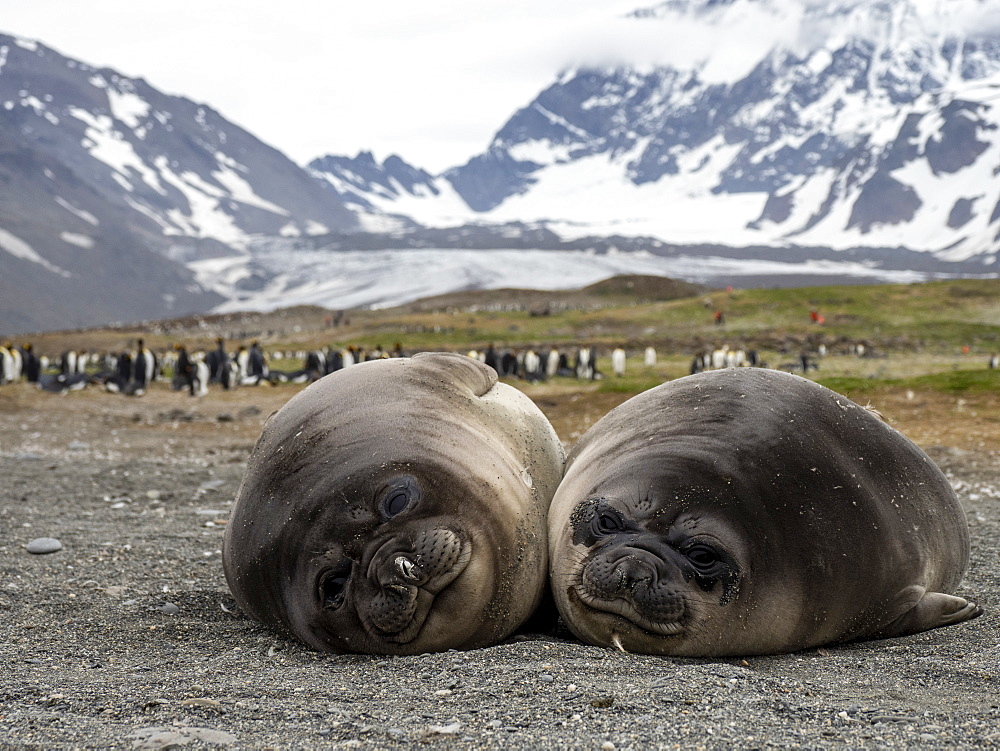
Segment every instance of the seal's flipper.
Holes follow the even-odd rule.
[[[410,362],[420,365],[432,379],[431,383],[439,382],[442,375],[447,374],[456,382],[462,384],[476,396],[483,396],[498,382],[498,376],[495,370],[470,357],[456,353],[440,352],[424,352],[413,355]]]
[[[898,617],[877,633],[877,637],[891,637],[907,635],[954,624],[977,617],[983,612],[979,606],[960,597],[938,592],[927,592],[923,587],[913,585],[901,591],[897,597],[897,611],[903,611]]]

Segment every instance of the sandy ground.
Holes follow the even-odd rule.
[[[879,406],[903,431],[917,439],[947,473],[968,511],[974,558],[961,594],[983,605],[987,615],[969,623],[900,639],[845,645],[781,656],[715,660],[673,659],[617,653],[550,636],[525,634],[488,649],[407,657],[337,656],[316,653],[267,631],[240,614],[226,588],[219,561],[224,524],[251,446],[266,416],[296,392],[294,387],[246,389],[196,399],[161,388],[135,399],[91,391],[54,397],[23,386],[0,389],[0,748],[402,748],[416,742],[428,747],[507,748],[736,748],[801,747],[974,748],[1000,746],[1000,465],[996,394],[964,402],[931,394],[890,396]],[[532,393],[564,438],[578,433],[625,396],[543,386]],[[24,546],[38,537],[57,537],[63,549],[49,555],[31,555]]]

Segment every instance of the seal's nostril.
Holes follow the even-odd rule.
[[[396,569],[403,578],[409,580],[416,580],[420,578],[417,570],[416,564],[404,556],[398,556],[394,562]]]

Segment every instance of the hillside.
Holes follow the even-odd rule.
[[[603,280],[576,290],[547,290],[505,289],[460,291],[424,298],[399,307],[403,310],[414,313],[448,310],[503,312],[527,312],[531,315],[550,315],[556,311],[582,310],[678,299],[697,295],[708,290],[704,286],[670,278],[646,275],[622,275]]]
[[[1000,351],[1000,280],[961,280],[905,285],[835,286],[782,289],[710,290],[680,282],[642,277],[619,277],[576,291],[495,290],[439,296],[394,308],[345,311],[338,326],[335,312],[312,305],[270,312],[199,316],[165,320],[144,325],[44,333],[33,337],[37,349],[52,356],[70,347],[117,352],[142,335],[151,347],[164,349],[180,340],[195,348],[211,346],[215,336],[223,336],[231,346],[257,338],[269,349],[292,351],[333,345],[390,346],[399,341],[407,351],[443,349],[461,351],[484,348],[489,342],[508,347],[595,345],[605,357],[611,347],[621,345],[634,352],[650,344],[675,361],[675,367],[686,368],[692,353],[723,344],[773,353],[772,358],[796,356],[801,349],[816,350],[822,343],[830,352],[846,352],[859,342],[872,354],[893,352],[932,355],[958,355],[968,346],[970,358]],[[722,311],[724,323],[715,323],[715,312]],[[813,323],[812,311],[824,322]]]

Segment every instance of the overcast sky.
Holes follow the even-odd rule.
[[[288,0],[1,0],[0,30],[37,40],[70,57],[145,79],[158,89],[206,103],[302,164],[327,153],[350,155],[370,149],[380,161],[394,152],[413,164],[437,173],[483,151],[496,131],[519,108],[527,104],[563,70],[581,64],[658,62],[682,66],[698,64],[702,80],[737,81],[774,45],[800,43],[810,47],[837,33],[822,13],[836,7],[826,0],[750,1],[715,7],[713,22],[677,17],[659,23],[625,18],[627,11],[660,5],[659,0]],[[969,31],[1000,28],[1000,0],[898,0],[918,22],[903,29],[903,33],[936,32],[953,27]],[[856,10],[843,24],[853,34],[878,21],[865,0],[858,0]],[[822,11],[804,25],[803,8]]]
[[[302,164],[325,153],[352,155],[365,148],[381,160],[393,152],[433,173],[455,166],[483,150],[506,119],[552,81],[561,69],[608,53],[602,42],[637,24],[620,19],[627,10],[656,3],[633,0],[299,0],[89,0],[7,0],[0,19],[0,31],[37,40],[67,56],[146,80],[156,88],[206,103]]]

